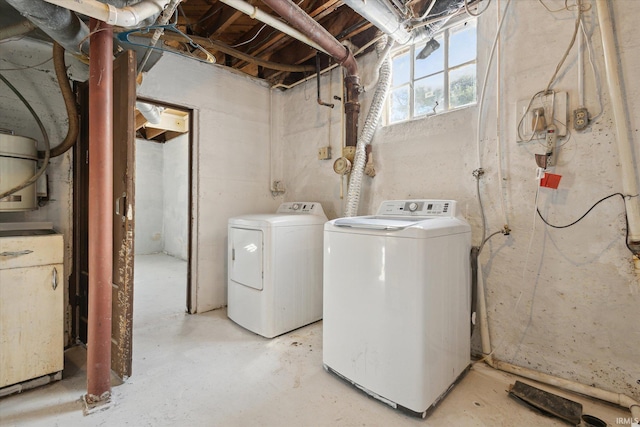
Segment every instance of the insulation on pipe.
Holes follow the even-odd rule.
[[[362,132],[357,142],[355,158],[350,178],[345,212],[345,216],[356,216],[358,209],[362,184],[362,180],[366,163],[366,146],[371,143],[378,124],[380,120],[385,100],[388,94],[391,83],[391,69],[389,57],[389,50],[388,46],[393,43],[393,40],[383,36],[376,45],[376,50],[379,55],[386,54],[386,58],[382,62],[379,73],[378,84],[374,93],[373,99]]]

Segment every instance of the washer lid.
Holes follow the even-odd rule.
[[[337,219],[332,223],[338,227],[346,227],[364,229],[391,231],[398,231],[416,225],[425,219],[407,218],[392,218],[381,216],[367,216],[363,217],[350,217]]]
[[[421,239],[463,233],[470,233],[470,227],[468,223],[461,218],[439,217],[398,217],[376,216],[358,217],[340,218],[327,222],[324,227],[325,232],[334,232],[352,234],[405,238],[417,238]]]

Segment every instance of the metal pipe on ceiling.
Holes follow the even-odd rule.
[[[92,17],[90,24],[91,30],[89,76],[89,214],[88,230],[89,234],[89,298],[88,321],[87,374],[87,394],[85,398],[87,404],[94,404],[108,399],[110,395],[112,299],[113,227],[112,223],[113,213],[113,32],[111,26]]]
[[[250,16],[251,18],[256,19],[314,48],[315,49],[325,53],[328,53],[324,48],[306,35],[269,14],[243,0],[221,0],[219,1],[233,8]]]
[[[285,19],[288,22],[299,30],[321,47],[319,50],[330,55],[340,63],[347,71],[348,75],[357,77],[358,69],[355,59],[349,49],[343,45],[336,39],[322,26],[294,3],[288,0],[263,0],[263,2]]]
[[[286,20],[305,34],[311,39],[322,47],[347,70],[345,81],[345,145],[350,146],[356,146],[358,134],[358,121],[360,108],[359,95],[361,89],[357,63],[353,54],[347,47],[343,45],[324,28],[293,2],[288,0],[264,0],[262,1],[279,14]]]

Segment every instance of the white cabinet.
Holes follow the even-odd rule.
[[[56,234],[31,235],[27,232],[8,233],[4,231],[0,236],[0,388],[61,371],[63,367],[64,302],[63,261],[64,248],[62,235]]]

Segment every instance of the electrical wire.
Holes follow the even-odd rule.
[[[50,155],[50,144],[47,132],[42,122],[27,100],[22,95],[1,73],[0,78],[14,93],[24,104],[33,116],[39,127],[43,135],[43,141],[45,145],[45,156],[42,165],[35,175],[16,186],[4,192],[0,193],[0,200],[35,183],[45,171],[49,165]]]
[[[546,87],[545,92],[549,92],[559,72],[567,58],[569,53],[574,45],[576,40],[576,38],[580,25],[583,9],[579,6],[577,9],[577,17],[575,21],[574,29],[571,40],[563,56],[557,65],[554,73],[550,79]],[[578,4],[580,4],[580,0],[577,0]]]
[[[256,33],[252,38],[244,42],[239,43],[234,45],[232,45],[229,47],[235,48],[249,43],[256,39],[258,36],[267,25],[268,24],[263,24],[262,26]]]
[[[568,228],[576,224],[586,217],[597,205],[612,197],[619,196],[623,199],[623,203],[626,198],[637,197],[639,195],[625,195],[621,193],[617,192],[602,198],[595,203],[581,216],[576,220],[568,224],[564,225],[557,225],[551,224],[548,220],[544,218],[538,208],[536,207],[537,214],[546,225],[556,229],[561,229]],[[628,225],[628,214],[626,210],[626,202],[625,205],[625,212],[626,230],[626,234],[625,243],[628,249],[634,254],[636,253],[630,248],[628,241],[629,226]]]
[[[42,65],[52,60],[54,58],[52,57],[49,58],[37,64],[28,66],[23,66],[21,65],[5,59],[5,61],[6,61],[12,64],[20,66],[22,68],[8,68],[0,69],[0,71],[19,71],[36,68],[37,67]]]
[[[474,17],[477,17],[481,15],[485,12],[486,12],[489,7],[491,3],[491,0],[488,0],[485,8],[481,11],[477,13],[472,13],[469,8],[468,0],[464,0],[464,6],[466,13]],[[477,0],[476,5],[477,9],[479,8],[478,3],[482,0]]]
[[[599,75],[595,66],[592,53],[593,47],[591,43],[591,39],[586,32],[584,25],[584,18],[581,21],[581,29],[584,35],[584,39],[586,43],[589,62],[591,66],[594,78],[598,100],[599,107],[600,111],[596,114],[589,117],[589,121],[594,121],[598,119],[604,110],[602,102],[602,93],[600,80]]]

